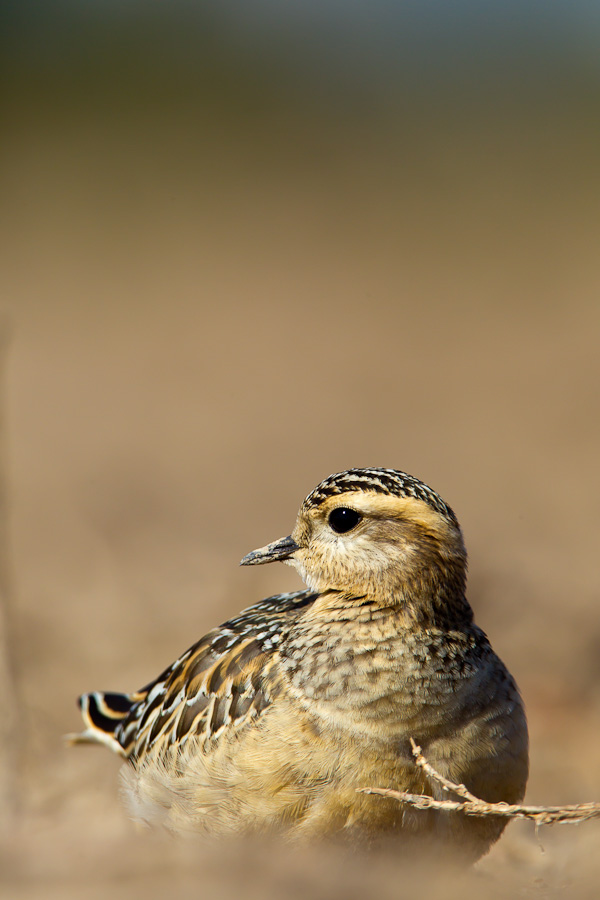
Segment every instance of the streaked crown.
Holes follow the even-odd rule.
[[[306,498],[302,505],[302,510],[306,511],[319,506],[329,497],[352,491],[370,491],[403,498],[413,498],[424,502],[454,525],[458,525],[457,519],[453,511],[433,489],[413,476],[398,470],[383,468],[353,468],[342,472],[333,474],[319,484]]]

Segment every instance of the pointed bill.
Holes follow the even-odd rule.
[[[275,561],[284,561],[288,559],[300,548],[290,535],[249,553],[241,560],[240,565],[244,566],[251,565],[258,565],[268,563]]]

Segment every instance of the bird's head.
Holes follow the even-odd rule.
[[[386,598],[387,602],[405,605],[434,594],[439,597],[464,595],[466,575],[466,553],[461,531],[454,513],[437,493],[416,478],[396,470],[371,468],[349,470],[328,477],[309,494],[301,505],[294,530],[291,535],[247,555],[242,561],[243,566],[281,560],[295,567],[310,589],[317,592],[336,591],[355,597],[373,595]]]

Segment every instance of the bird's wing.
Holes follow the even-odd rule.
[[[313,603],[317,595],[306,590],[267,598],[209,633],[189,649],[155,680],[132,695],[94,692],[83,696],[79,701],[88,727],[82,739],[104,742],[126,757],[138,758],[157,744],[164,746],[183,745],[193,734],[205,741],[217,737],[225,728],[238,725],[262,712],[272,700],[272,683],[269,677],[279,644],[293,623],[307,606]]]

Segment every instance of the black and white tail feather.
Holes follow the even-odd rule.
[[[146,693],[142,691],[131,694],[96,691],[79,696],[78,701],[85,727],[83,732],[66,736],[69,743],[103,743],[113,751],[125,757],[129,755],[130,748],[122,745],[118,738],[120,727],[129,716],[134,706],[146,697]]]

